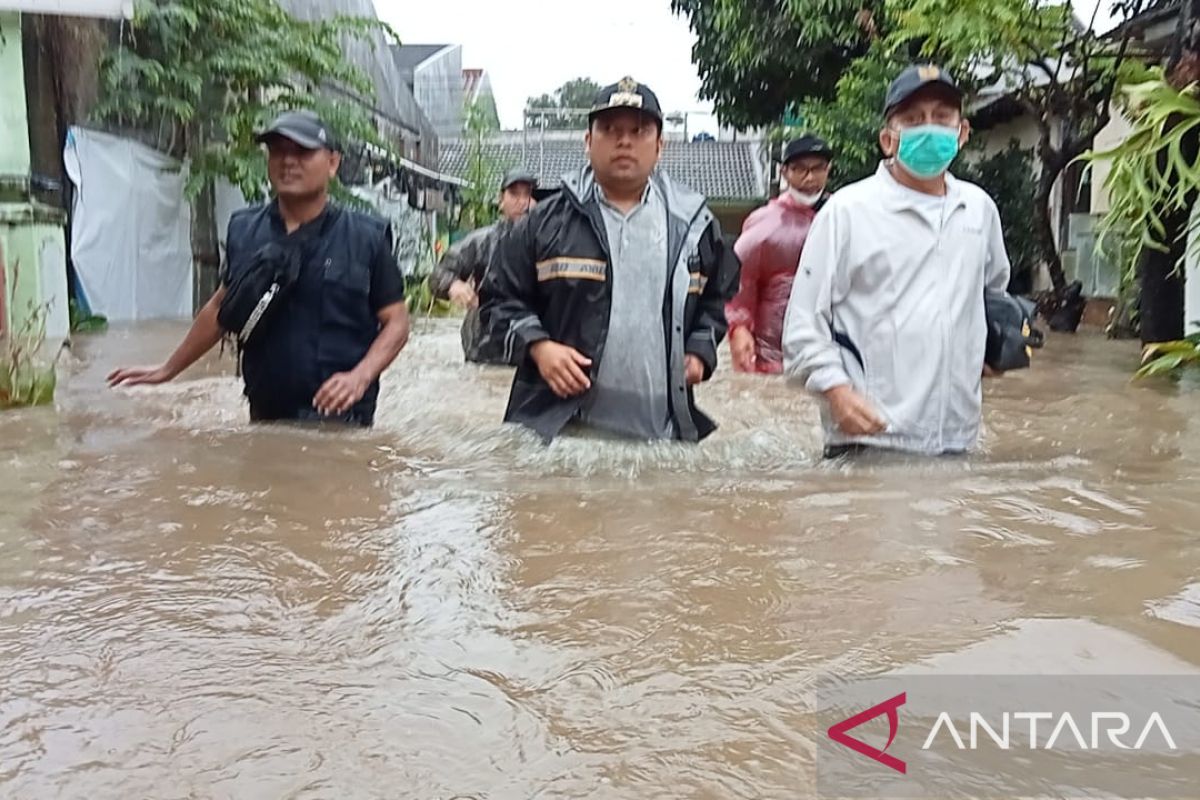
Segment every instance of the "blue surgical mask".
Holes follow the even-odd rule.
[[[959,128],[929,124],[908,128],[901,131],[897,159],[903,168],[915,177],[922,179],[936,178],[946,172],[959,152]]]

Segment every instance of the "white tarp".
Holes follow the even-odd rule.
[[[117,19],[123,17],[132,19],[134,0],[0,0],[0,10],[12,10],[43,14],[75,16],[88,16]]]
[[[154,319],[190,319],[193,308],[193,269],[190,239],[190,208],[184,197],[185,175],[174,160],[137,142],[73,126],[68,133],[64,156],[67,172],[76,189],[73,209],[71,255],[92,310],[115,322]]]

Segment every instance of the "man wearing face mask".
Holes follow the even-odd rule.
[[[970,133],[962,112],[962,93],[948,73],[933,64],[907,68],[889,87],[879,143],[886,158],[875,175],[834,194],[815,221],[799,263],[784,328],[785,372],[821,397],[827,457],[876,448],[927,454],[961,453],[975,447],[980,430],[986,337],[984,289],[1005,290],[1010,270],[996,204],[980,188],[954,178],[947,171]]]
[[[784,319],[799,259],[814,218],[827,198],[826,189],[833,154],[826,142],[816,136],[805,135],[789,143],[783,153],[782,175],[787,183],[787,191],[748,217],[734,249],[742,264],[739,294],[725,307],[730,329],[730,345],[734,368],[739,371],[778,374],[783,371],[782,331]]]

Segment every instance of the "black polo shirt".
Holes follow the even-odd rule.
[[[285,304],[263,332],[242,352],[245,392],[250,401],[252,420],[316,419],[311,400],[330,376],[353,369],[366,354],[379,332],[378,311],[404,300],[404,282],[393,253],[391,228],[384,220],[330,203],[317,218],[288,234],[276,202],[236,212],[230,220],[227,238],[226,277],[248,267],[257,251],[271,243],[300,249],[301,267],[297,282],[284,300]],[[344,420],[369,426],[373,421],[379,386],[377,380]]]

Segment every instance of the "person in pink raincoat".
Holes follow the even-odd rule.
[[[782,334],[784,319],[800,257],[813,219],[827,197],[826,189],[833,154],[826,142],[815,136],[806,135],[789,143],[784,152],[782,174],[787,183],[787,191],[749,216],[734,249],[742,263],[740,291],[726,307],[733,364],[736,371],[778,374],[783,370]]]

